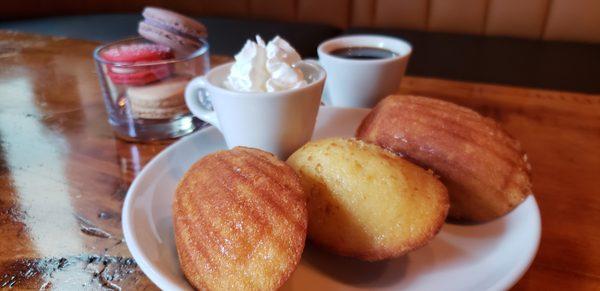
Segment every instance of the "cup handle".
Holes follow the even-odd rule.
[[[321,105],[326,106],[327,106],[332,103],[330,103],[329,96],[327,88],[324,88],[322,94],[321,101]],[[318,59],[310,58],[308,58],[303,60],[304,62],[315,65],[322,66]]]
[[[207,83],[206,78],[202,76],[194,79],[187,84],[185,91],[185,100],[186,104],[189,109],[195,116],[208,123],[218,128],[220,128],[218,120],[216,113],[213,108],[206,108],[209,107],[213,107],[208,104],[209,95],[207,89],[206,91]],[[205,101],[203,102],[201,101],[201,97]]]

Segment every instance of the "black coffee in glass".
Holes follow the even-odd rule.
[[[385,49],[372,47],[361,47],[358,46],[354,47],[349,47],[339,48],[334,50],[329,53],[335,56],[348,59],[365,60],[371,60],[391,58],[399,55],[394,52]]]

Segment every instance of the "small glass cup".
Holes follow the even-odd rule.
[[[140,36],[114,42],[97,47],[94,52],[94,56],[109,121],[117,137],[130,141],[149,141],[176,138],[190,133],[205,124],[192,116],[185,104],[184,97],[185,84],[194,77],[203,75],[209,70],[210,62],[208,44],[205,40],[200,39],[201,47],[191,54],[166,60],[130,63],[123,63],[108,61],[102,57],[102,53],[113,48],[125,45],[147,43],[151,43]],[[124,81],[118,79],[128,74],[139,74],[143,76],[140,82]]]

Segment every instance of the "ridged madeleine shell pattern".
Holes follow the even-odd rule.
[[[297,174],[285,163],[276,159],[272,154],[256,149],[237,147],[231,150],[217,152],[204,157],[192,166],[181,181],[176,191],[173,207],[176,244],[182,270],[190,283],[197,289],[222,290],[274,290],[281,286],[289,277],[295,269],[300,259],[305,243],[307,228],[307,218],[306,197]]]
[[[491,220],[507,213],[520,204],[531,191],[529,173],[530,167],[518,141],[511,137],[494,120],[482,116],[473,110],[448,102],[425,97],[404,95],[393,95],[387,97],[378,104],[362,122],[357,131],[356,138],[379,145],[418,164],[427,169],[431,169],[440,176],[450,194],[450,207],[449,218],[460,221],[471,222],[481,222]]]

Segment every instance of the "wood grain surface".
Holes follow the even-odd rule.
[[[122,236],[120,213],[125,194],[132,180],[149,160],[167,146],[170,142],[147,144],[127,143],[115,138],[108,124],[91,54],[97,43],[0,31],[0,288],[77,290],[92,289],[156,290],[155,286],[142,273],[128,251]],[[402,82],[401,91],[449,100],[472,108],[501,122],[508,131],[522,142],[532,164],[534,191],[541,209],[543,229],[540,250],[531,268],[514,288],[518,290],[600,290],[600,147],[600,96],[547,91],[412,77],[408,76]],[[212,57],[213,64],[226,61],[228,57]]]

